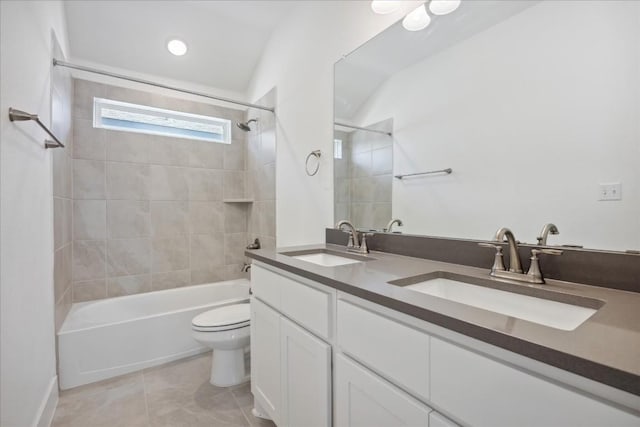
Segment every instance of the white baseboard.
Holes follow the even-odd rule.
[[[55,375],[51,380],[50,384],[41,404],[36,418],[33,424],[36,427],[50,427],[54,416],[58,401],[58,379]]]

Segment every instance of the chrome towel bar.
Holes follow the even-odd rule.
[[[39,118],[37,114],[30,114],[23,111],[12,108],[9,108],[9,115],[10,121],[27,121],[32,120],[36,122],[54,141],[45,140],[45,148],[53,148],[64,147],[64,144],[42,123]]]
[[[405,178],[406,177],[417,176],[435,174],[443,173],[446,174],[451,174],[453,169],[449,168],[445,168],[447,169],[438,170],[423,172],[407,174],[397,175],[393,176],[397,179],[401,180]]]

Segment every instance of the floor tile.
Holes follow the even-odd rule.
[[[59,402],[53,422],[53,427],[94,427],[111,426],[134,427],[142,426],[151,427],[276,427],[271,421],[259,419],[252,415],[253,397],[250,391],[250,383],[228,388],[215,387],[208,382],[211,366],[211,352],[210,352],[138,372],[61,392]]]
[[[86,427],[119,426],[127,427],[148,426],[148,419],[145,398],[142,373],[136,373],[61,392],[58,405],[52,425],[56,427]]]

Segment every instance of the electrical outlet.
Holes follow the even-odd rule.
[[[613,183],[605,184],[601,183],[599,193],[599,201],[613,201],[622,199],[621,188],[621,183]]]

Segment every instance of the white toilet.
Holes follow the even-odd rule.
[[[249,380],[245,363],[245,350],[250,342],[250,303],[240,303],[221,307],[200,314],[192,319],[192,337],[202,344],[213,349],[213,357],[210,381],[214,386],[225,387],[236,385]]]

